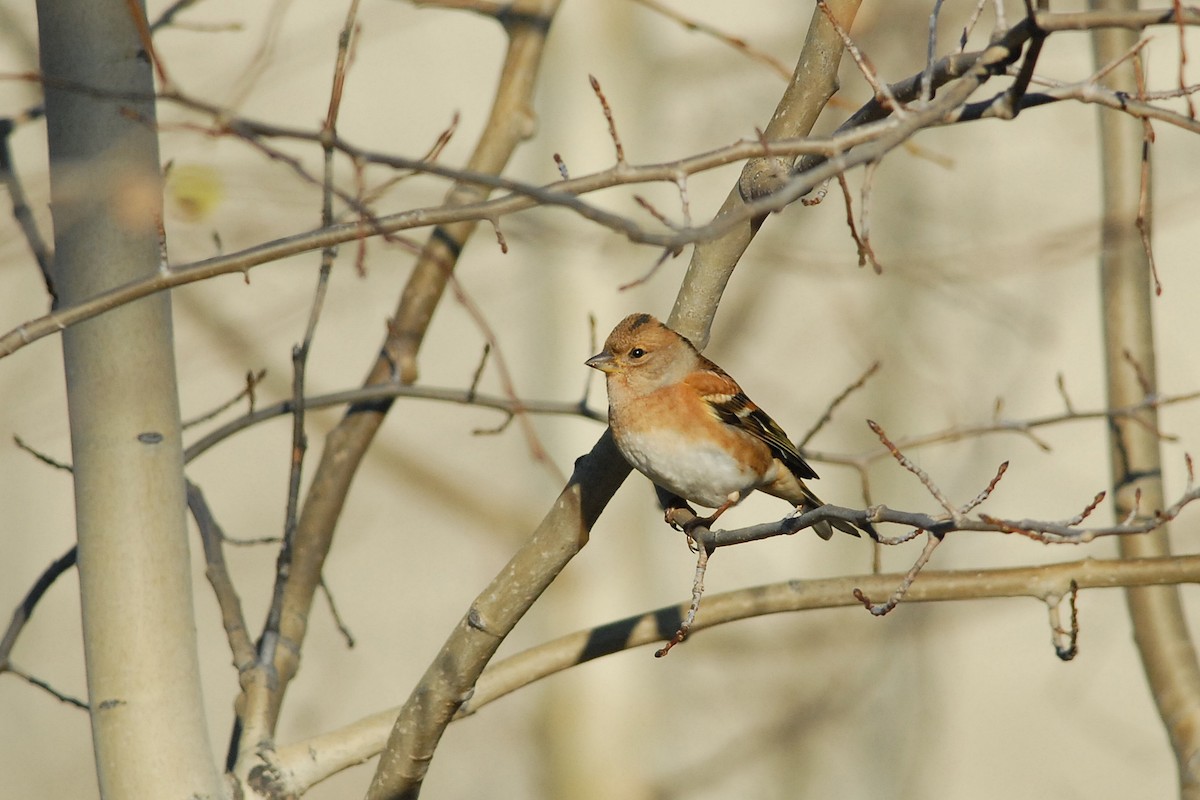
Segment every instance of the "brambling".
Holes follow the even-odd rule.
[[[825,505],[802,482],[818,477],[777,423],[748,397],[735,380],[717,365],[699,353],[691,342],[648,314],[632,314],[620,322],[609,335],[602,351],[584,363],[605,373],[609,403],[609,421],[615,443],[627,461],[659,487],[684,500],[717,510],[692,524],[710,525],[723,513],[756,489],[786,500],[804,512]],[[860,533],[846,521],[819,521],[813,528],[824,540],[832,537],[833,527],[857,537]],[[875,539],[874,527],[864,522],[861,528]]]

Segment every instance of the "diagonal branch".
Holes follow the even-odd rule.
[[[503,639],[570,559],[586,544],[591,526],[631,469],[619,455],[607,431],[590,453],[577,461],[574,475],[538,528],[501,573],[477,599],[430,666],[398,716],[368,794],[369,800],[417,797],[440,738]],[[697,247],[681,287],[669,323],[701,345],[705,341],[723,289],[747,244],[759,227],[731,226],[729,233],[712,240],[710,249]],[[840,55],[840,42],[830,44],[833,34],[816,11],[795,75],[772,121],[780,126],[775,135],[803,135],[809,128],[797,129],[795,124],[810,126],[832,92]],[[745,203],[736,187],[717,216],[739,209],[753,214],[752,203]],[[834,3],[847,26],[858,7],[857,0]],[[810,93],[805,78],[829,89],[829,94]]]
[[[10,668],[10,656],[15,643],[37,604],[57,578],[77,564],[77,547],[73,546],[47,567],[26,594],[19,605],[15,608],[9,625],[0,641],[0,674]]]
[[[321,581],[321,571],[352,480],[392,403],[388,398],[376,402],[352,406],[337,427],[328,436],[297,523],[292,559],[283,593],[279,629],[280,647],[275,649],[274,675],[250,682],[239,701],[247,733],[239,745],[238,773],[244,775],[255,767],[257,750],[272,737],[284,694],[299,665],[299,654],[307,629],[308,612]],[[509,34],[509,44],[493,109],[467,167],[477,173],[499,174],[520,142],[530,133],[530,102],[544,47],[546,32],[558,3],[529,1],[506,7],[499,18]],[[415,381],[417,352],[461,249],[477,223],[469,219],[434,228],[404,290],[381,351],[363,384],[369,385],[391,382],[398,372],[405,382]],[[455,183],[444,202],[445,209],[486,201],[487,189],[473,184]]]

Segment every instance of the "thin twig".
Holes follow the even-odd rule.
[[[171,3],[149,27],[151,32],[155,32],[161,28],[171,25],[178,14],[195,4],[198,0],[175,0],[175,2]]]
[[[602,108],[608,127],[609,133],[615,149],[617,167],[621,167],[626,165],[624,149],[616,128],[614,116],[611,108],[598,80],[593,75],[589,75],[589,82]]]
[[[958,510],[933,482],[929,475],[904,455],[888,437],[882,426],[872,420],[867,420],[867,424],[878,437],[888,451],[899,464],[919,479],[929,492],[956,521],[959,516]]]
[[[666,656],[671,649],[685,640],[695,622],[704,589],[704,579],[709,558],[712,550],[704,546],[697,546],[697,563],[694,575],[691,601],[687,612],[673,637],[663,646],[653,654],[657,659]]]
[[[1065,384],[1065,377],[1061,371],[1056,374],[1056,387],[1063,401],[1066,412],[1073,414],[1075,411],[1070,398],[1067,392]]]
[[[58,298],[51,270],[51,256],[45,241],[41,235],[27,201],[22,184],[17,174],[10,147],[10,136],[16,128],[17,118],[2,118],[0,122],[0,182],[7,190],[12,206],[12,212],[26,242],[38,265],[43,282],[51,301],[51,309],[57,306]],[[31,111],[21,116],[25,119],[32,119]]]
[[[1020,420],[994,419],[991,423],[949,427],[942,430],[893,440],[898,448],[910,451],[917,448],[946,443],[993,433],[1018,433],[1028,438],[1044,451],[1050,451],[1050,446],[1035,436],[1032,431],[1070,421],[1079,421],[1119,419],[1138,420],[1140,411],[1200,400],[1200,391],[1169,396],[1148,396],[1140,403],[1124,408],[1081,411],[1072,409],[1060,413]],[[890,456],[890,452],[885,449],[871,451],[855,458],[846,458],[824,453],[809,453],[816,459],[852,465],[865,464]],[[1158,435],[1168,442],[1176,438],[1157,430]]]
[[[1122,358],[1129,365],[1133,372],[1144,397],[1151,397],[1154,393],[1154,385],[1151,376],[1145,367],[1127,347],[1122,350]]]
[[[344,405],[367,404],[401,398],[421,399],[477,406],[496,410],[506,414],[544,414],[578,416],[597,421],[605,421],[607,417],[605,413],[574,401],[527,400],[476,393],[473,397],[464,389],[448,389],[435,387],[406,385],[396,382],[388,384],[378,384],[322,395],[305,397],[304,404],[308,410]],[[185,460],[189,462],[240,431],[283,415],[291,415],[293,402],[288,400],[260,408],[228,422],[194,442],[185,449]]]
[[[870,233],[870,219],[871,195],[874,179],[879,162],[871,161],[864,164],[863,179],[861,190],[861,205],[860,220],[861,242],[865,250],[860,256],[860,267],[864,265],[862,261],[863,254],[871,265],[873,270],[876,275],[882,274],[883,268],[877,257],[871,244]]]
[[[678,225],[671,221],[648,200],[641,195],[635,194],[633,198],[635,202],[649,213],[665,227],[678,230],[685,226]]]
[[[904,125],[883,124],[878,130],[870,126],[845,133],[836,145],[805,139],[785,146],[794,152],[821,153],[844,148],[857,141],[868,142],[853,152],[806,171],[781,190],[743,205],[737,213],[722,215],[702,226],[668,234],[649,232],[629,220],[581,201],[572,194],[642,180],[676,179],[679,174],[738,160],[734,155],[761,153],[761,146],[752,142],[739,143],[716,153],[644,169],[631,178],[632,167],[613,168],[595,176],[557,183],[550,187],[536,187],[484,174],[450,170],[436,165],[416,165],[428,172],[454,174],[471,182],[511,189],[517,193],[498,199],[412,210],[379,218],[367,228],[360,222],[343,224],[277,242],[265,244],[239,254],[226,255],[171,269],[169,273],[115,288],[72,307],[26,323],[0,337],[0,358],[69,325],[149,294],[231,272],[241,272],[285,256],[367,236],[448,222],[491,218],[542,203],[565,206],[622,232],[632,240],[674,248],[720,234],[744,219],[754,219],[789,204],[816,185],[855,164],[878,159],[883,153],[901,144],[919,128],[942,116],[964,99],[957,93],[950,93]],[[409,160],[381,157],[380,161],[415,165]],[[975,85],[975,75],[960,88],[963,95]],[[776,141],[771,148],[779,149],[782,145]]]
[[[1188,115],[1192,119],[1196,119],[1196,108],[1191,96],[1191,92],[1186,91],[1186,67],[1188,59],[1186,36],[1186,28],[1184,20],[1184,8],[1182,0],[1172,0],[1173,7],[1178,34],[1180,55],[1178,62],[1178,85],[1185,99]]]
[[[636,2],[679,24],[689,31],[694,31],[708,35],[737,50],[750,58],[766,65],[784,80],[789,80],[792,76],[792,71],[778,59],[752,46],[742,38],[728,34],[704,22],[678,12],[655,0],[633,0]]]
[[[856,587],[854,594],[874,616],[884,616],[895,608],[907,594],[916,578],[928,563],[933,553],[945,536],[945,532],[935,533],[925,528],[917,528],[912,531],[910,538],[915,537],[922,529],[927,531],[927,542],[920,555],[891,594],[884,604],[875,604]],[[982,490],[972,500],[958,508],[955,519],[961,519],[989,498],[1008,469],[1008,462],[1003,462],[999,467],[996,474]],[[892,544],[897,542],[876,537],[881,544]]]
[[[693,225],[690,206],[687,174],[682,172],[676,177],[675,182],[680,196],[681,210],[684,227],[690,227]]]
[[[964,515],[969,513],[990,497],[1009,467],[1009,462],[1005,461],[1000,464],[996,474],[983,490],[973,499],[959,508],[959,513]]]
[[[927,40],[926,67],[921,80],[921,102],[928,102],[932,97],[933,91],[932,78],[937,48],[937,27],[943,0],[936,0],[930,14]],[[963,39],[964,48],[967,34],[964,30]],[[976,8],[976,16],[980,9]]]
[[[200,488],[189,480],[186,484],[188,506],[198,528],[206,563],[206,574],[218,604],[235,667],[241,672],[252,667],[256,658],[255,646],[250,637],[239,597],[229,573],[222,546],[228,540],[215,518]]]
[[[501,229],[499,218],[489,219],[492,226],[497,242],[502,254],[508,254],[508,245]]]
[[[846,221],[857,248],[858,263],[859,267],[865,266],[868,261],[874,261],[873,254],[867,255],[872,252],[870,246],[860,232],[855,220],[852,197],[848,183],[844,173],[839,173],[836,177],[841,188],[845,204],[846,214]]]
[[[1151,167],[1151,149],[1156,137],[1151,121],[1147,118],[1142,118],[1143,137],[1140,163],[1138,208],[1135,222],[1147,260],[1148,266],[1154,283],[1156,295],[1161,296],[1163,289],[1154,255],[1151,238],[1150,193]],[[1133,60],[1138,99],[1144,102],[1146,94],[1146,84],[1143,60],[1140,54]],[[1195,118],[1194,109],[1191,104],[1191,96],[1187,95],[1190,117]],[[1186,50],[1181,53],[1180,78],[1182,88],[1182,61],[1186,59]]]
[[[1138,55],[1150,42],[1150,38],[1141,38],[1118,57],[1113,59],[1091,74],[1085,82],[1098,85],[1107,76],[1127,61],[1135,59]]]
[[[477,389],[485,369],[491,350],[491,346],[490,342],[485,342],[479,362],[473,374],[470,386],[467,391],[467,402],[473,402],[476,396]]]
[[[1072,579],[1066,597],[1047,597],[1046,601],[1049,611],[1052,641],[1057,657],[1064,661],[1072,661],[1078,653],[1079,622],[1078,617],[1078,583]],[[1068,627],[1062,625],[1061,614],[1064,601],[1070,609]]]
[[[143,5],[135,0],[126,0],[126,7],[131,20],[134,24],[145,57],[149,59],[164,89],[169,90],[172,84],[154,44],[152,33]]]
[[[468,313],[490,347],[503,392],[513,401],[509,408],[511,414],[517,418],[526,440],[527,446],[534,461],[542,465],[556,480],[565,481],[566,477],[550,457],[524,408],[520,403],[512,376],[494,331],[486,319],[481,308],[466,292],[460,281],[452,272],[448,277],[448,284],[451,288],[455,299]]]
[[[884,616],[894,609],[908,592],[917,576],[931,558],[933,553],[943,540],[940,536],[928,534],[926,544],[917,559],[894,589],[887,601],[881,604],[876,604],[863,592],[859,588],[855,588],[853,592],[854,597],[865,606],[873,616]]]
[[[58,690],[46,681],[40,679],[12,664],[8,663],[2,671],[6,671],[18,676],[30,684],[45,691],[60,701],[64,703],[86,711],[90,709],[89,705],[82,700]]]
[[[460,123],[460,113],[456,110],[452,115],[450,124],[440,132],[434,143],[426,153],[417,160],[420,162],[435,163],[455,134]],[[365,206],[378,200],[390,189],[405,180],[421,173],[416,170],[405,170],[375,186],[369,191],[363,193],[363,200]],[[351,155],[352,160],[357,164],[365,164],[369,161]]]
[[[60,461],[36,449],[27,443],[18,435],[13,434],[13,441],[18,448],[28,453],[40,461],[56,469],[65,471],[69,473],[74,471],[71,464]]]
[[[981,17],[983,8],[988,0],[977,0],[973,11],[964,27],[959,40],[959,53],[964,52],[968,43],[970,35]],[[997,23],[997,29],[1001,30],[1007,27]],[[1002,10],[1002,4],[997,4]]]
[[[266,374],[266,369],[261,369],[257,372],[247,372],[246,379],[246,386],[236,395],[213,409],[198,416],[183,421],[182,426],[185,430],[213,419],[245,398],[249,400],[249,411],[253,413],[255,402],[255,390]]]
[[[807,432],[796,443],[798,448],[802,450],[832,418],[837,408],[855,392],[862,388],[870,378],[876,374],[881,366],[881,362],[877,361],[869,366],[858,378],[848,385],[836,396],[830,402],[823,413]]]
[[[336,606],[332,593],[324,576],[322,576],[320,582],[320,588],[325,597],[328,604],[331,615],[348,648],[353,649],[357,643],[352,632],[344,621]]]
[[[19,635],[30,618],[34,609],[46,592],[61,575],[77,564],[77,548],[73,546],[49,565],[37,579],[13,612],[9,625],[0,641],[0,673],[10,668],[10,655]]]
[[[898,118],[903,118],[908,113],[898,101],[886,82],[879,80],[875,70],[865,55],[856,45],[829,8],[825,0],[818,0],[817,4],[841,39],[846,50],[851,56],[878,99]]]
[[[670,258],[678,256],[683,250],[668,248],[663,250],[657,257],[649,269],[640,276],[631,281],[622,284],[618,286],[618,291],[624,291],[642,285],[654,277],[665,262]]]
[[[1107,492],[1101,491],[1096,494],[1091,502],[1087,504],[1081,512],[1074,516],[1062,522],[1063,525],[1074,527],[1079,525],[1090,516],[1107,496]]]

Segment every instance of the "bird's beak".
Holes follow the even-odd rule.
[[[602,352],[588,359],[584,362],[587,366],[591,367],[607,374],[616,370],[616,364],[612,355],[607,352]]]

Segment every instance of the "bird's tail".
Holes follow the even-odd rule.
[[[835,529],[856,537],[860,536],[860,531],[867,533],[871,539],[878,541],[878,534],[870,522],[855,525],[843,520],[822,520],[813,526],[814,531],[824,540],[829,540],[833,535],[833,530]],[[803,512],[811,511],[825,504],[805,486],[803,486],[804,498],[798,506]]]

